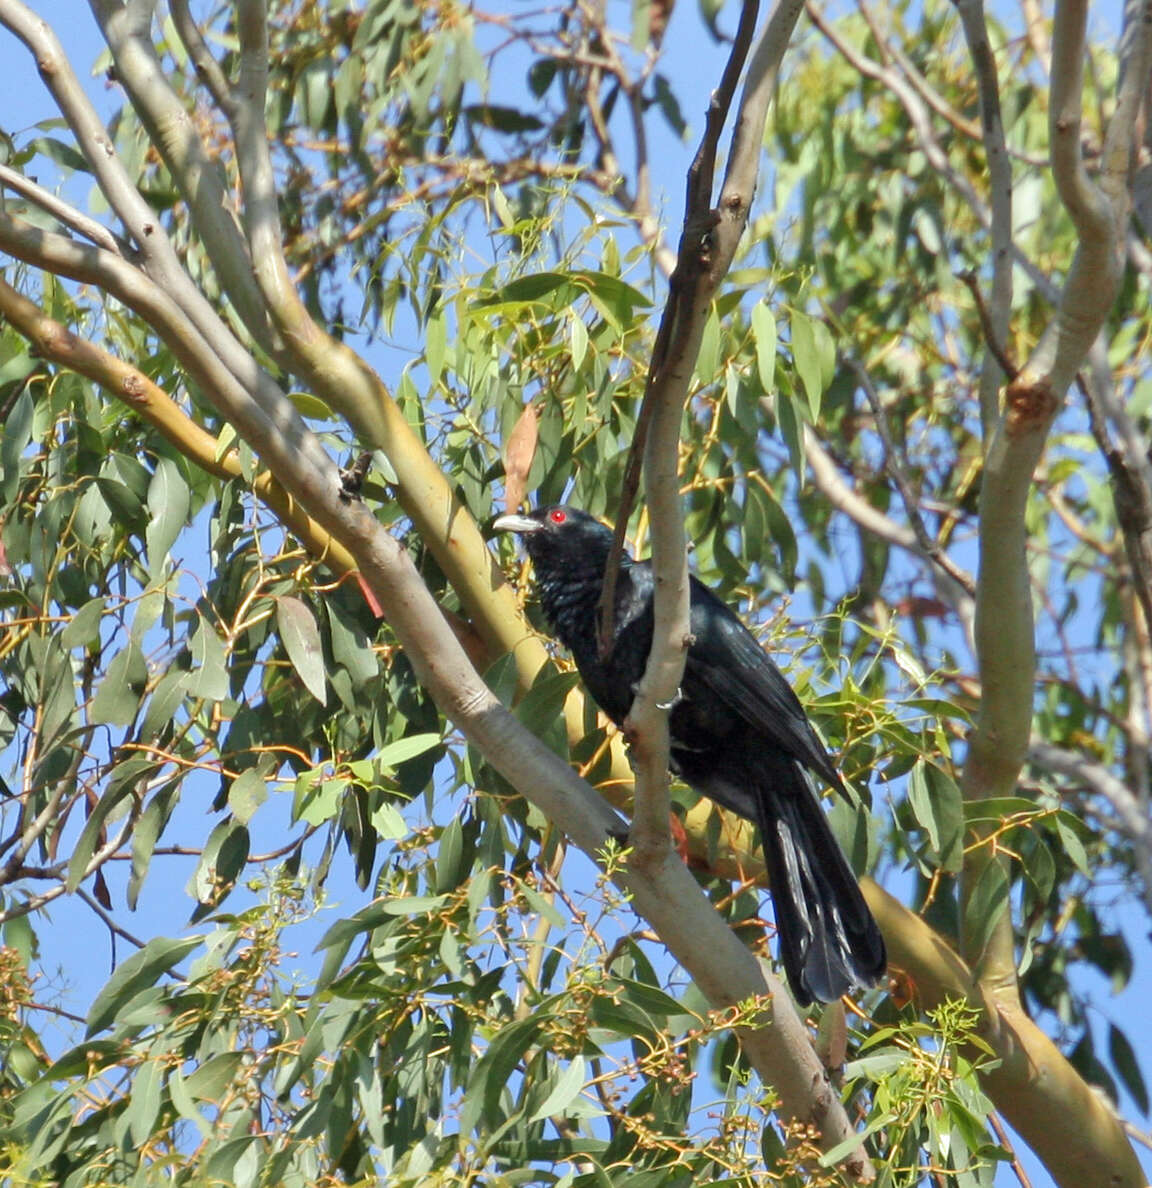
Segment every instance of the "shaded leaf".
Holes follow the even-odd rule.
[[[150,940],[143,948],[126,959],[115,971],[93,1003],[87,1018],[86,1036],[91,1036],[111,1023],[124,1006],[141,991],[155,985],[159,979],[202,943],[204,937],[197,935],[178,939],[161,937]]]
[[[299,598],[285,594],[276,600],[277,625],[288,656],[295,670],[310,693],[324,706],[328,702],[323,652],[318,626],[310,608]]]

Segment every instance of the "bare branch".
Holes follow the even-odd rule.
[[[920,512],[919,504],[901,465],[888,426],[886,414],[867,369],[856,359],[848,358],[847,362],[857,377],[872,410],[874,423],[884,448],[885,468],[897,488],[921,553],[959,585],[970,598],[975,595],[975,583],[971,576],[954,562],[928,532]]]
[[[932,564],[933,557],[925,552],[914,530],[891,519],[849,486],[840,474],[836,464],[812,429],[804,425],[805,456],[814,485],[831,505],[848,516],[863,529],[878,539],[905,550]],[[953,607],[965,628],[967,636],[971,636],[974,602],[967,589],[973,585],[973,579],[965,570],[958,569],[959,576],[954,579],[941,573],[937,588],[946,602]]]
[[[995,322],[981,291],[976,273],[970,269],[957,274],[959,280],[966,285],[971,293],[976,307],[986,347],[998,364],[1005,377],[1010,380],[1015,380],[1019,374],[1019,368],[1009,355]],[[986,433],[991,429],[987,426]]]
[[[1082,786],[1105,799],[1113,810],[1120,828],[1131,843],[1143,885],[1141,894],[1146,908],[1152,915],[1152,821],[1146,808],[1127,785],[1104,766],[1082,755],[1051,744],[1040,738],[1033,738],[1027,757],[1038,766]]]
[[[1053,176],[1078,233],[1078,244],[1057,312],[1019,376],[1009,385],[1002,414],[987,447],[980,507],[980,585],[977,604],[976,643],[983,694],[961,781],[967,798],[1005,795],[1013,790],[1029,744],[1035,667],[1035,651],[1030,582],[1027,568],[1025,510],[1034,472],[1050,428],[1067,391],[1105,321],[1119,287],[1129,211],[1134,124],[1128,96],[1147,87],[1151,20],[1142,20],[1138,33],[1128,41],[1121,100],[1107,131],[1107,168],[1101,171],[1101,188],[1092,183],[1083,164],[1080,133],[1087,5],[1080,0],[1058,0],[1054,33],[1050,125]],[[964,888],[966,949],[1004,1006],[1018,1007],[1012,928],[1006,909],[1001,911],[991,930],[969,913],[970,900],[989,862],[998,860],[986,846],[976,846],[965,855]],[[983,936],[988,938],[984,953],[973,951]]]
[[[203,82],[220,110],[230,117],[234,110],[237,100],[231,85],[210,49],[190,13],[188,0],[171,0],[170,6],[173,22],[198,76]]]
[[[200,136],[167,78],[149,35],[153,11],[150,5],[125,5],[116,0],[90,0],[91,6],[115,60],[117,76],[186,201],[192,220],[206,245],[222,285],[252,337],[275,358],[281,357],[283,346],[272,331],[253,274],[249,246],[239,232],[231,201],[223,186],[217,163],[209,157]],[[153,227],[148,234],[154,236],[156,219],[148,212]]]
[[[991,244],[993,275],[991,299],[987,313],[986,337],[989,343],[1008,343],[1012,298],[1013,255],[1012,250],[1012,172],[1004,134],[995,61],[989,41],[982,0],[956,0],[978,82],[983,140],[988,166],[991,195]],[[981,374],[980,391],[981,420],[985,438],[991,432],[999,413],[999,390],[1007,371],[994,352],[990,351],[991,359],[986,358]]]
[[[314,466],[335,468],[319,442],[275,383],[246,355],[250,386],[243,385],[172,299],[167,291],[120,256],[35,228],[0,211],[0,247],[12,255],[60,275],[100,286],[140,314],[159,334],[221,412],[239,428],[244,423],[255,436],[244,435],[263,457],[263,444],[274,440],[285,444],[287,458],[293,450],[309,457]]]
[[[125,255],[131,248],[101,224],[7,165],[0,165],[0,185],[17,193],[55,218],[66,227],[70,228],[101,248],[119,255]]]

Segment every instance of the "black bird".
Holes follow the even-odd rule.
[[[760,827],[774,901],[781,957],[792,990],[800,1004],[833,1001],[854,986],[875,986],[886,970],[884,941],[832,831],[805,768],[847,796],[844,785],[785,677],[736,615],[693,576],[690,591],[692,645],[688,648],[680,696],[669,713],[672,768],[689,786]],[[612,530],[579,509],[558,505],[496,519],[494,529],[519,533],[533,563],[542,607],[556,637],[571,651],[582,678],[595,701],[618,726],[624,723],[646,664],[652,640],[654,580],[650,563],[624,558],[617,583],[613,647],[603,660],[598,649],[598,605],[612,541]]]

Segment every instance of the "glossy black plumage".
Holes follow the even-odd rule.
[[[786,679],[736,615],[694,577],[690,595],[693,642],[688,651],[680,698],[670,713],[673,767],[686,784],[760,826],[774,899],[781,956],[792,990],[801,1003],[833,1000],[854,986],[875,985],[887,966],[884,943],[851,870],[832,833],[806,768],[843,793],[844,786]],[[576,508],[544,507],[526,516],[500,516],[494,527],[520,534],[534,565],[541,605],[555,635],[572,653],[583,680],[596,702],[618,725],[624,722],[647,660],[652,638],[653,580],[650,563],[625,559],[617,582],[615,642],[610,655],[602,662],[597,649],[598,602],[612,538],[610,529]]]

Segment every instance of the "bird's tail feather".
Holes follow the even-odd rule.
[[[886,969],[886,954],[883,939],[850,867],[832,831],[823,808],[803,769],[792,760],[781,763],[758,791],[761,830],[770,879],[782,961],[793,991],[804,1006],[813,999],[830,1003],[852,988],[876,985]]]

